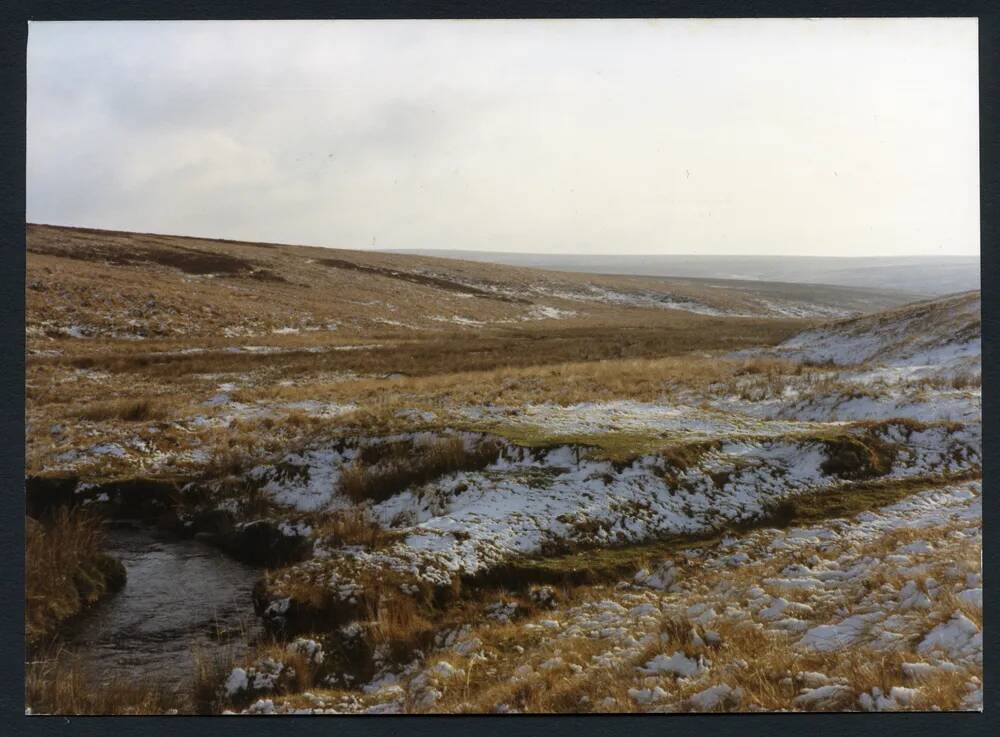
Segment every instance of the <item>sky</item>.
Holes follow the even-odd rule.
[[[28,43],[27,212],[28,222],[351,248],[421,248],[578,254],[743,254],[853,256],[970,255],[979,253],[977,20],[973,19],[820,20],[31,22]]]

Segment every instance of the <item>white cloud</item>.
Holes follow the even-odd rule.
[[[978,253],[978,93],[976,20],[960,19],[793,21],[462,21],[174,23],[31,23],[28,60],[28,217],[30,221],[352,247],[410,247],[600,253],[771,253],[877,255]]]

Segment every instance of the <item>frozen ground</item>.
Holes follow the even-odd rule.
[[[381,571],[415,582],[447,587],[455,575],[479,575],[513,558],[582,545],[620,545],[673,535],[704,534],[734,523],[765,517],[776,503],[791,496],[849,482],[850,473],[835,470],[843,440],[781,438],[720,441],[699,450],[695,459],[679,464],[660,454],[641,457],[627,464],[588,459],[579,447],[565,446],[538,451],[507,445],[498,461],[480,471],[458,472],[402,492],[367,508],[369,516],[398,535],[398,541],[374,552],[350,546],[331,549],[319,544],[314,558],[273,577],[270,596],[279,601],[290,588],[322,581],[332,591],[346,591],[351,599],[361,585],[362,571]],[[981,439],[978,427],[888,425],[845,429],[846,437],[892,450],[891,468],[882,472],[883,480],[957,474],[980,467]],[[277,500],[303,509],[342,508],[349,503],[338,495],[330,478],[346,456],[324,456],[319,466],[288,475],[298,480],[298,492],[270,481],[262,488]],[[325,498],[313,489],[328,490]]]
[[[783,343],[773,352],[799,361],[851,366],[867,363],[875,366],[893,368],[906,367],[911,374],[941,374],[977,366],[981,355],[981,334],[980,323],[981,301],[979,292],[962,294],[928,303],[918,303],[895,310],[857,318],[802,333]]]
[[[522,322],[552,320],[569,336],[596,314],[676,321],[676,310],[715,316],[755,314],[833,318],[847,312],[835,306],[749,295],[714,299],[712,288],[667,293],[624,280],[599,284],[516,275],[503,283],[424,270],[355,265],[335,272],[372,285],[392,278],[392,302],[358,289],[348,312],[298,319],[291,308],[273,319],[241,314],[242,327],[215,325],[240,345],[209,341],[201,347],[166,339],[146,355],[110,356],[105,364],[74,352],[99,343],[102,333],[77,317],[55,338],[62,322],[40,322],[31,338],[47,352],[27,390],[64,414],[28,414],[36,468],[70,477],[85,504],[110,501],[98,482],[153,475],[178,482],[177,529],[234,538],[254,526],[304,552],[270,565],[255,600],[267,626],[284,641],[229,672],[222,689],[232,709],[263,713],[307,710],[348,712],[753,710],[979,708],[982,700],[980,485],[982,442],[979,295],[962,295],[815,327],[774,348],[732,353],[744,342],[727,340],[680,358],[645,357],[622,328],[621,356],[595,362],[586,345],[559,364],[499,365],[459,372],[451,363],[488,330],[536,330]],[[115,402],[114,391],[122,359],[165,377],[180,357],[190,365],[182,383],[144,407]],[[458,335],[432,371],[382,363],[393,345],[406,360],[423,333]],[[427,630],[418,647],[404,637],[407,626]],[[778,530],[803,509],[811,524]],[[591,562],[609,561],[600,576],[586,577]],[[427,300],[419,290],[437,284],[441,299]],[[326,334],[336,329],[351,336],[333,345]]]
[[[840,323],[793,339],[776,351],[785,359],[830,365],[817,373],[783,369],[698,393],[682,389],[661,400],[449,408],[465,425],[513,437],[565,439],[532,450],[506,442],[497,461],[480,470],[451,473],[367,505],[365,514],[393,535],[377,550],[317,540],[313,558],[269,578],[265,616],[278,623],[297,606],[295,591],[322,589],[347,612],[364,599],[373,579],[409,595],[427,586],[447,588],[458,576],[472,580],[510,562],[541,554],[548,557],[728,531],[738,522],[767,521],[784,500],[879,484],[924,484],[923,489],[889,507],[785,530],[762,528],[701,547],[689,545],[611,586],[586,586],[555,596],[517,593],[486,603],[482,617],[439,635],[437,648],[405,665],[385,659],[365,686],[334,680],[306,696],[245,693],[252,713],[310,710],[347,712],[520,711],[906,710],[938,707],[976,709],[982,706],[981,485],[949,482],[947,478],[977,473],[982,461],[978,339],[965,321],[977,319],[977,300],[960,296],[939,313],[913,308],[885,318]],[[280,502],[299,509],[345,509],[327,474],[345,455],[318,471],[320,493],[298,499],[290,488],[267,487]],[[628,460],[602,460],[601,451],[615,437],[675,450],[640,454]],[[556,702],[534,695],[554,690],[561,694]],[[466,434],[467,446],[486,441],[482,435]]]
[[[762,422],[756,418],[743,416],[727,410],[716,410],[681,404],[640,402],[621,400],[595,403],[590,402],[563,406],[550,404],[525,406],[516,408],[489,406],[460,408],[458,414],[468,420],[484,423],[488,426],[505,426],[520,429],[532,429],[550,436],[577,435],[596,435],[610,433],[651,433],[664,438],[683,438],[689,441],[737,435],[772,437],[810,430],[810,423],[791,421]]]
[[[516,595],[485,605],[485,617],[440,639],[438,648],[405,666],[386,667],[360,689],[318,688],[308,694],[276,695],[264,689],[253,694],[248,713],[326,712],[330,713],[450,711],[461,705],[506,713],[547,706],[536,695],[554,690],[573,697],[562,702],[564,709],[582,711],[842,710],[879,711],[934,708],[946,683],[958,708],[982,709],[982,581],[978,547],[981,543],[981,486],[976,482],[928,489],[883,509],[807,527],[760,530],[704,548],[693,547],[661,560],[618,584],[588,588],[564,605],[553,599],[541,612]]]

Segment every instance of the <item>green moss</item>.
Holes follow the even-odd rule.
[[[895,479],[887,481],[870,482],[832,488],[791,498],[782,503],[788,520],[776,520],[789,524],[807,524],[827,519],[849,517],[895,503],[917,492],[939,485],[977,479],[981,475],[976,469],[931,480],[924,478]]]
[[[629,575],[653,562],[689,549],[713,544],[726,535],[755,528],[813,524],[828,519],[849,517],[897,502],[915,493],[941,485],[975,479],[980,475],[977,470],[954,475],[856,483],[803,494],[781,501],[765,511],[765,515],[749,522],[728,525],[716,531],[702,535],[681,535],[644,543],[614,547],[589,548],[562,555],[538,556],[513,561],[478,580],[465,582],[467,589],[485,585],[517,589],[536,583],[579,585],[614,581]]]
[[[660,454],[667,456],[670,461],[677,461],[678,468],[685,468],[694,463],[705,451],[719,447],[721,441],[715,440],[684,441],[684,434],[671,435],[666,433],[633,431],[594,433],[558,433],[540,426],[526,424],[508,425],[496,424],[484,425],[480,424],[466,429],[496,435],[515,445],[540,449],[570,446],[580,448],[580,459],[605,460],[620,464],[626,464],[644,456]]]
[[[896,453],[895,447],[874,437],[869,433],[867,437],[845,434],[837,438],[822,440],[827,458],[821,465],[821,469],[824,474],[846,479],[866,479],[886,475],[891,469]]]

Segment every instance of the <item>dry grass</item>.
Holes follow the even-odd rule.
[[[385,593],[373,608],[372,619],[374,625],[371,638],[375,644],[385,647],[392,660],[401,664],[411,658],[416,650],[424,650],[432,641],[438,626],[430,619],[431,615],[414,598],[404,595]]]
[[[29,644],[35,644],[52,634],[61,622],[73,616],[108,592],[124,584],[125,572],[121,564],[102,553],[103,533],[99,518],[82,510],[62,508],[56,512],[53,519],[45,523],[26,517],[26,637]]]
[[[223,479],[236,476],[252,465],[252,456],[243,448],[234,445],[218,449],[213,453],[203,472],[204,477],[208,479]]]
[[[410,486],[421,484],[446,474],[462,470],[478,470],[495,461],[500,451],[498,444],[486,441],[470,449],[460,437],[435,440],[415,447],[407,446],[390,447],[387,454],[378,456],[372,461],[366,462],[363,457],[343,470],[340,480],[340,490],[355,503],[366,501],[381,501]]]
[[[805,686],[797,674],[815,671],[848,688],[840,698],[822,705],[822,710],[860,710],[859,695],[877,687],[887,694],[893,686],[919,687],[919,695],[909,709],[962,709],[969,692],[966,684],[982,677],[982,667],[966,662],[954,673],[937,672],[914,680],[903,671],[903,663],[925,662],[914,646],[936,624],[949,620],[956,608],[982,627],[982,613],[975,606],[957,600],[947,587],[942,587],[929,611],[910,613],[909,645],[900,652],[874,650],[862,642],[833,652],[816,652],[794,647],[797,637],[760,628],[747,618],[723,617],[707,626],[720,635],[721,645],[695,644],[691,632],[705,633],[686,617],[663,616],[656,632],[658,640],[618,667],[594,667],[592,655],[614,650],[614,641],[604,642],[586,637],[532,640],[539,635],[523,629],[524,623],[478,626],[474,635],[482,639],[492,673],[472,678],[471,687],[449,689],[432,710],[436,712],[491,712],[500,704],[525,712],[637,711],[643,707],[628,696],[628,688],[660,686],[670,694],[668,702],[684,710],[695,708],[686,700],[696,692],[721,683],[744,691],[741,702],[721,704],[719,710],[794,710],[813,707],[792,704]],[[813,612],[803,617],[813,625],[843,619],[844,607],[863,606],[869,592],[898,591],[911,579],[924,589],[932,576],[939,582],[964,581],[966,573],[982,571],[978,545],[954,533],[968,529],[968,523],[958,519],[932,527],[890,529],[849,553],[857,559],[882,559],[897,552],[900,546],[923,539],[935,547],[925,576],[888,564],[866,574],[845,591],[846,598],[825,604],[807,591],[783,591],[785,598],[810,604]],[[761,547],[769,552],[751,564],[709,572],[689,563],[682,579],[699,578],[690,593],[673,603],[668,596],[663,601],[680,613],[722,583],[730,590],[747,590],[793,563],[804,561],[801,553],[778,553],[768,548],[769,532],[761,531]],[[713,662],[707,676],[689,682],[661,676],[642,678],[635,669],[657,655],[680,651],[689,656],[704,655]],[[598,600],[609,598],[610,589],[581,587],[575,593],[578,598]],[[566,665],[545,672],[536,666],[556,654]],[[815,551],[823,558],[836,559],[846,551],[835,545]],[[528,677],[512,678],[514,670],[527,662],[536,668]],[[736,597],[712,602],[716,607],[740,603]],[[510,650],[513,643],[528,648],[525,654]],[[583,667],[576,675],[569,671],[570,663]],[[446,658],[454,665],[464,664],[449,653]]]
[[[911,653],[875,652],[863,646],[849,647],[834,653],[807,653],[792,647],[795,638],[747,626],[748,622],[716,622],[712,627],[721,637],[721,646],[695,644],[691,634],[701,629],[687,621],[667,618],[661,623],[658,640],[635,657],[613,668],[592,667],[593,656],[605,653],[610,645],[590,638],[562,639],[550,654],[561,657],[565,665],[546,671],[536,670],[526,678],[512,678],[513,671],[528,659],[504,646],[505,639],[530,645],[515,625],[486,632],[477,630],[477,636],[486,637],[491,665],[500,672],[479,674],[461,688],[450,689],[432,711],[447,713],[489,713],[501,704],[525,713],[632,712],[640,708],[627,692],[630,687],[643,687],[636,679],[636,669],[660,654],[683,653],[689,657],[707,656],[712,662],[710,678],[688,681],[649,676],[645,687],[660,686],[670,694],[670,702],[681,704],[681,710],[695,710],[686,700],[696,692],[723,683],[744,693],[739,703],[720,704],[718,711],[745,711],[749,707],[764,711],[802,710],[791,703],[804,686],[795,676],[804,672],[818,672],[849,688],[839,700],[824,705],[822,711],[859,710],[857,695],[877,687],[887,694],[893,686],[920,686],[920,698],[910,708],[926,709],[932,705],[945,710],[961,709],[968,692],[963,684],[977,672],[934,674],[915,683],[904,675],[902,663],[921,661]],[[577,675],[568,670],[572,663],[582,667]],[[454,666],[463,664],[454,656],[447,657]],[[535,654],[534,662],[549,657]]]
[[[324,521],[318,532],[318,537],[327,541],[334,546],[340,546],[359,545],[369,549],[374,549],[380,547],[391,538],[383,528],[362,509],[353,508],[346,510],[334,512]]]
[[[147,399],[140,399],[136,400],[116,400],[96,403],[85,406],[77,415],[80,419],[97,422],[112,420],[118,420],[126,422],[137,422],[164,419],[167,415],[166,408],[154,401]]]
[[[952,377],[949,382],[950,387],[957,390],[963,390],[968,389],[981,388],[982,384],[982,373],[966,373],[964,374],[958,374]]]
[[[199,658],[196,680],[193,691],[194,710],[199,714],[216,714],[228,709],[243,709],[259,698],[284,698],[324,689],[323,684],[327,677],[335,673],[341,673],[344,663],[335,653],[325,650],[323,659],[319,662],[310,658],[308,654],[291,649],[288,642],[276,639],[255,642],[249,652],[238,658],[225,654],[211,658]],[[268,661],[272,664],[280,664],[281,668],[267,690],[255,691],[252,684],[248,690],[230,694],[225,693],[223,685],[234,667],[242,667],[248,671],[260,671],[260,666]]]
[[[457,315],[490,324],[493,333],[524,334],[517,341],[525,346],[538,324],[521,321],[532,302],[579,308],[581,304],[556,297],[540,297],[530,288],[541,285],[557,292],[588,292],[592,284],[635,295],[686,297],[742,313],[756,305],[743,284],[734,290],[683,279],[571,274],[420,257],[105,231],[101,232],[33,225],[28,227],[28,306],[34,338],[47,335],[66,343],[71,352],[94,353],[102,335],[144,337],[143,341],[116,340],[123,353],[141,354],[146,342],[175,340],[180,334],[213,340],[230,327],[233,335],[265,335],[283,327],[311,324],[324,340],[330,337],[326,325],[336,323],[339,335],[365,333],[382,337],[412,337],[413,330],[397,323],[417,323],[431,338],[449,332],[477,338],[475,331],[430,319]],[[569,352],[587,352],[587,327],[659,325],[678,343],[704,343],[725,334],[731,341],[744,343],[739,331],[724,327],[727,322],[741,324],[745,332],[771,332],[777,326],[795,326],[796,320],[753,320],[697,315],[652,307],[641,308],[586,302],[586,316],[560,321],[558,326],[572,329],[546,347],[560,352],[559,343],[571,344]],[[636,349],[634,335],[615,340],[611,330],[594,342],[605,358],[623,357]],[[85,347],[61,334],[65,325],[83,326],[98,338]],[[646,338],[668,348],[671,340],[648,329]],[[850,290],[832,289],[831,299],[856,300]],[[795,286],[785,286],[786,296],[794,299]],[[492,365],[500,364],[500,351],[494,351]],[[463,360],[476,362],[475,350]],[[207,272],[220,278],[197,278]],[[507,360],[520,362],[513,351]],[[460,349],[451,358],[462,360]],[[709,324],[717,330],[698,330]]]
[[[379,347],[345,351],[333,350],[343,339],[300,338],[281,353],[231,352],[220,350],[194,354],[172,353],[129,353],[124,351],[32,359],[35,364],[118,373],[141,374],[163,382],[189,375],[272,370],[286,378],[298,378],[330,371],[351,372],[363,375],[403,374],[412,377],[427,377],[466,372],[586,362],[657,358],[711,350],[734,350],[755,345],[772,345],[793,334],[802,324],[788,321],[747,319],[720,320],[710,326],[682,317],[655,328],[630,325],[576,327],[538,326],[507,332],[454,333],[423,333],[420,340],[379,338]]]
[[[806,686],[799,673],[816,671],[849,688],[838,700],[820,705],[823,710],[859,710],[858,696],[876,687],[887,693],[893,686],[920,686],[920,696],[909,708],[961,709],[968,692],[965,684],[982,675],[981,667],[963,664],[959,672],[914,680],[903,673],[903,662],[924,662],[913,647],[925,633],[959,609],[979,623],[982,614],[947,593],[939,594],[931,610],[909,615],[922,618],[908,630],[910,646],[901,653],[875,652],[862,643],[829,653],[805,651],[794,646],[797,636],[765,630],[745,618],[726,616],[706,626],[694,625],[683,613],[689,604],[701,602],[722,583],[730,590],[746,590],[806,557],[803,551],[780,553],[770,548],[774,530],[755,531],[762,556],[735,568],[702,568],[697,561],[679,554],[672,557],[685,569],[680,576],[691,588],[679,598],[664,594],[660,602],[667,612],[653,629],[633,632],[636,639],[649,631],[658,638],[644,650],[614,667],[596,665],[593,658],[616,650],[617,641],[581,635],[555,638],[543,627],[525,628],[545,617],[568,622],[567,611],[584,602],[618,597],[611,586],[577,586],[566,590],[554,612],[525,608],[514,622],[503,624],[483,621],[485,603],[511,599],[509,594],[495,589],[468,589],[445,607],[437,607],[427,598],[400,595],[397,581],[365,587],[367,611],[360,614],[367,630],[366,641],[378,646],[399,664],[410,662],[418,649],[426,653],[434,633],[471,623],[487,660],[445,651],[434,652],[421,666],[427,669],[441,659],[464,671],[463,676],[437,684],[444,696],[431,707],[418,705],[419,692],[410,692],[407,710],[449,713],[491,712],[499,705],[531,713],[606,711],[629,712],[643,709],[628,693],[628,688],[660,686],[670,694],[669,702],[682,711],[696,708],[687,700],[696,692],[722,683],[744,691],[740,703],[721,703],[719,710],[799,710],[812,707],[792,703]],[[852,542],[815,549],[820,558],[836,559],[847,552],[856,559],[885,559],[902,545],[923,539],[933,544],[937,550],[925,577],[890,565],[877,568],[845,586],[845,599],[817,599],[807,590],[782,592],[788,599],[812,605],[812,614],[797,614],[814,625],[839,620],[854,606],[865,606],[865,596],[889,586],[896,592],[912,577],[923,588],[932,574],[939,582],[964,581],[966,573],[981,571],[977,546],[953,533],[970,529],[968,521],[955,519],[936,527],[893,528],[857,547]],[[689,681],[663,676],[639,676],[636,669],[655,656],[677,652],[710,658],[713,664],[705,677]],[[913,484],[892,482],[880,497],[878,485],[859,485],[860,499],[836,499],[825,513],[849,514],[896,500],[919,488]],[[693,630],[704,638],[708,628],[721,635],[721,645],[695,643]],[[818,493],[812,505],[803,507],[806,521],[822,519]],[[725,599],[710,601],[718,610],[728,604],[745,606],[745,599],[724,593]],[[555,655],[564,663],[548,670],[537,666]],[[280,703],[310,705],[285,692]],[[527,677],[514,674],[515,670],[526,663],[535,669]]]
[[[198,714],[208,715],[219,713],[225,706],[224,701],[221,697],[221,688],[235,664],[235,659],[229,654],[218,654],[212,657],[202,654],[198,654],[195,659],[195,672],[191,687],[191,699],[193,711]]]
[[[512,407],[544,402],[564,405],[587,401],[602,401],[626,398],[642,401],[654,400],[684,390],[713,394],[735,394],[752,381],[771,386],[770,392],[780,391],[782,376],[810,375],[800,365],[766,358],[740,359],[695,354],[652,358],[629,358],[588,361],[571,360],[565,362],[523,366],[504,366],[464,372],[458,367],[430,376],[414,376],[391,380],[368,378],[325,384],[309,384],[301,386],[279,386],[275,384],[257,389],[253,394],[257,398],[288,401],[308,399],[351,400],[367,406],[377,401],[389,401],[396,396],[404,406],[426,406],[488,404]]]
[[[27,662],[26,668],[26,705],[35,714],[76,715],[141,715],[174,713],[188,711],[189,705],[182,697],[144,679],[118,679],[108,682],[99,682],[82,665],[78,659],[68,653],[56,652]]]

